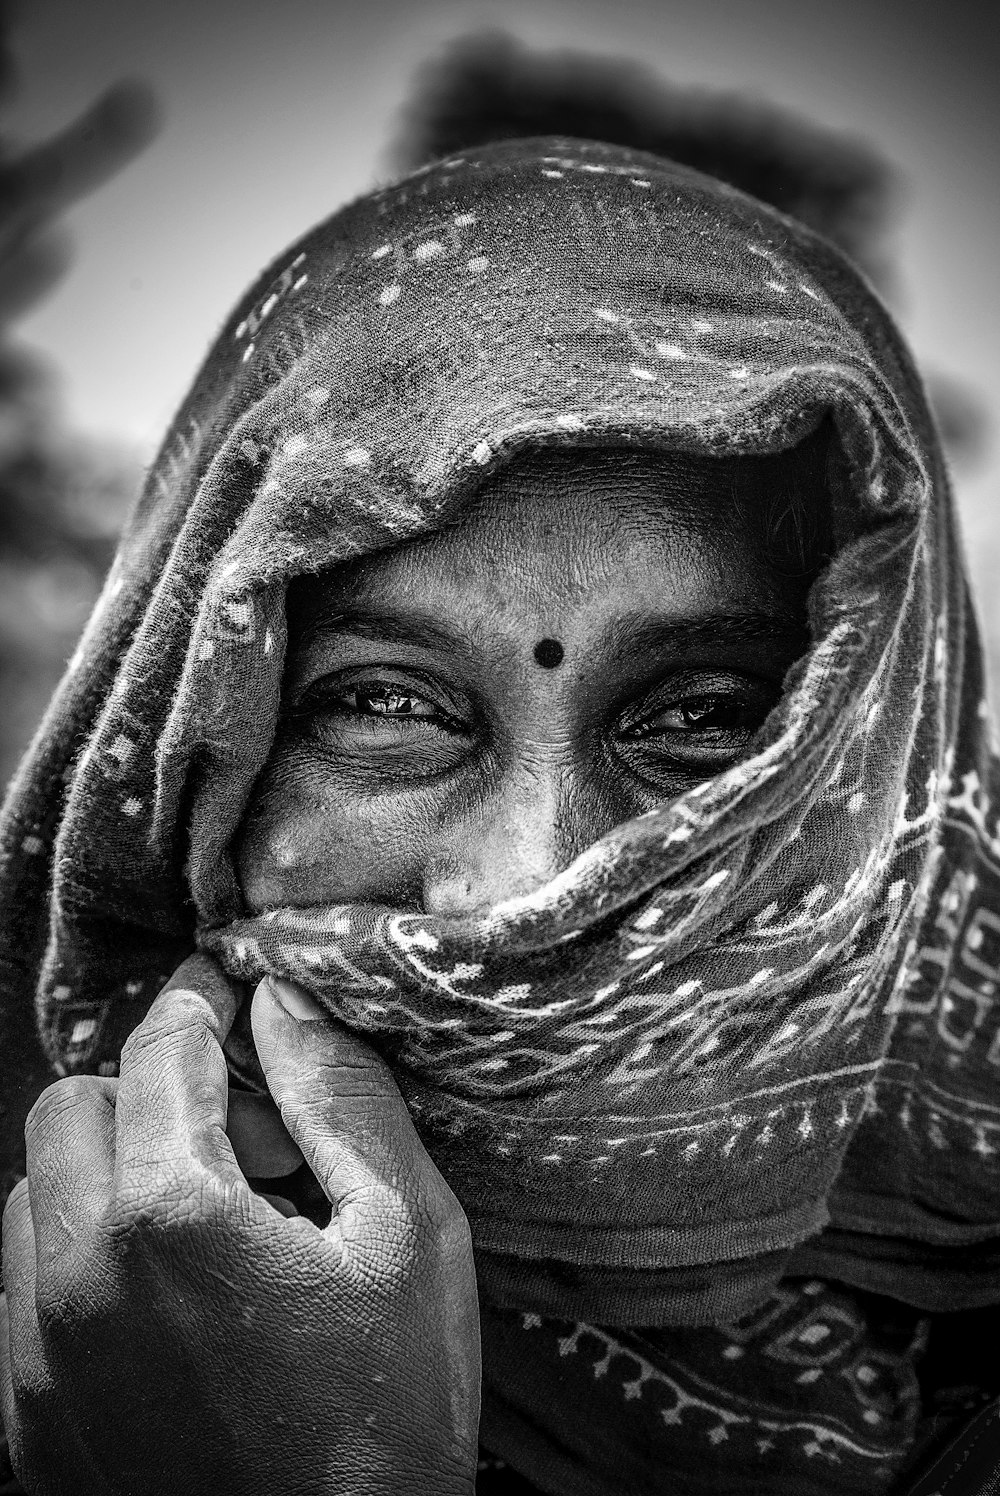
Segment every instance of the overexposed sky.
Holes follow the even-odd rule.
[[[152,82],[165,109],[166,126],[150,150],[70,215],[77,259],[62,283],[22,324],[23,339],[47,351],[61,369],[68,415],[83,429],[125,437],[150,455],[213,333],[245,284],[288,240],[376,179],[396,109],[415,65],[457,32],[487,25],[506,27],[531,43],[593,49],[641,58],[677,81],[744,89],[869,138],[900,168],[908,185],[899,229],[903,319],[920,361],[965,380],[995,410],[1000,389],[1000,173],[997,166],[1000,30],[977,0],[829,0],[536,0],[505,4],[460,0],[162,0],[21,0],[12,41],[21,76],[18,94],[6,112],[5,131],[36,139],[72,118],[104,87],[126,75]],[[1000,462],[995,441],[988,463],[962,485],[974,550],[1000,530],[992,511]]]

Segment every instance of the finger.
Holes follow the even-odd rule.
[[[116,1079],[93,1076],[72,1076],[51,1084],[34,1104],[25,1124],[26,1158],[29,1196],[39,1264],[50,1262],[69,1250],[87,1250],[93,1227],[103,1214],[111,1193],[114,1169],[115,1107]]]
[[[6,1354],[2,1366],[2,1410],[4,1426],[9,1436],[16,1425],[18,1389],[30,1388],[41,1392],[46,1380],[44,1359],[36,1307],[36,1253],[27,1182],[22,1179],[11,1193],[3,1213],[2,1269],[6,1318]]]
[[[23,1305],[28,1305],[32,1316],[35,1297],[35,1243],[27,1179],[22,1179],[15,1186],[8,1197],[3,1213],[2,1224],[2,1266],[3,1286],[12,1327],[19,1328],[22,1322]]]
[[[243,1091],[230,1090],[226,1131],[242,1172],[249,1178],[273,1179],[293,1173],[303,1162],[302,1154],[290,1136],[271,1097]]]
[[[222,1047],[240,1000],[215,963],[199,954],[183,963],[152,1004],[143,1022],[133,1031],[123,1047],[116,1104],[116,1190],[128,1181],[143,1180],[143,1190],[155,1190],[155,1175],[176,1176],[178,1170],[188,1172],[193,1161],[218,1173],[241,1178],[226,1132],[229,1075]]]
[[[41,1447],[51,1475],[53,1464],[53,1450],[58,1448],[63,1457],[59,1462],[62,1469],[72,1472],[72,1490],[97,1490],[97,1476],[76,1433],[65,1416],[60,1416],[66,1400],[61,1399],[41,1357],[40,1339],[33,1342],[33,1348],[38,1352],[26,1377],[22,1346],[18,1351],[19,1369],[15,1376],[10,1315],[6,1293],[0,1293],[0,1424],[6,1439],[6,1453],[11,1465],[26,1489],[35,1490],[30,1468],[37,1463],[30,1458],[31,1449]],[[65,1482],[58,1489],[70,1489]],[[85,1487],[88,1475],[94,1478]],[[5,1492],[15,1487],[4,1485]]]
[[[6,1295],[0,1292],[0,1424],[6,1439],[6,1454],[13,1464],[20,1442],[20,1433],[17,1403],[14,1387],[10,1338],[10,1323]]]
[[[366,1043],[326,1016],[300,989],[270,977],[258,985],[250,1011],[257,1051],[269,1086],[288,1130],[333,1205],[338,1229],[343,1237],[362,1236],[374,1228],[375,1215],[431,1209],[451,1195],[422,1144],[388,1067]]]
[[[16,1413],[13,1389],[10,1342],[10,1325],[6,1294],[0,1292],[0,1426],[8,1435],[14,1430]]]

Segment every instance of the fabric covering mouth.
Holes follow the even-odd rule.
[[[992,1268],[949,1274],[947,1253],[995,1236],[992,1166],[1000,1125],[994,1094],[998,843],[979,647],[959,563],[946,480],[918,382],[888,317],[853,271],[820,239],[719,183],[645,155],[583,142],[515,141],[442,162],[335,215],[274,264],[227,322],[150,475],[95,615],[3,815],[2,952],[7,1021],[34,1008],[48,1057],[64,1072],[109,1067],[158,987],[196,941],[242,982],[270,973],[296,979],[389,1057],[428,1147],[469,1214],[484,1283],[498,1303],[623,1323],[715,1322],[757,1301],[803,1252],[846,1281],[877,1288],[890,1261],[903,1298],[969,1303],[998,1292]],[[491,471],[527,448],[613,444],[708,455],[785,451],[828,421],[836,434],[841,479],[832,497],[837,553],[811,597],[812,644],[746,762],[604,838],[547,887],[470,925],[371,905],[246,912],[230,847],[274,739],[286,645],[285,590],[292,580],[452,523]],[[945,1253],[932,1290],[920,1265],[923,1248]]]

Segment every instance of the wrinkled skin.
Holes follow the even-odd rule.
[[[3,1224],[8,1327],[0,1327],[0,1393],[16,1464],[31,1493],[375,1493],[472,1492],[475,1476],[479,1350],[474,1271],[466,1219],[417,1138],[387,1069],[367,1046],[332,1022],[291,1018],[264,983],[253,998],[253,1031],[274,1105],[227,1097],[222,1048],[235,1000],[207,959],[183,966],[126,1047],[119,1081],[79,1076],[50,1086],[28,1119],[28,1180],[13,1193]],[[805,575],[778,563],[753,518],[774,466],[603,455],[520,464],[495,481],[461,522],[434,536],[294,587],[291,648],[280,734],[245,823],[237,859],[249,905],[376,900],[457,917],[539,886],[607,830],[744,757],[804,642]],[[247,1182],[292,1171],[303,1156],[334,1207],[330,1227],[322,1230]],[[293,988],[283,999],[308,1019],[320,1011]]]
[[[300,583],[292,608],[293,646],[282,729],[249,815],[239,857],[244,889],[250,906],[370,900],[451,916],[465,915],[542,885],[613,827],[711,776],[745,755],[751,737],[778,698],[784,674],[805,645],[802,576],[779,573],[752,518],[759,486],[775,474],[768,465],[630,456],[623,479],[619,454],[593,454],[584,464],[550,458],[510,469],[453,528],[355,566],[343,577]],[[559,642],[565,654],[557,668],[540,667],[533,651],[542,640]],[[732,503],[733,484],[742,487],[745,515]]]
[[[479,1367],[475,1277],[465,1217],[420,1143],[387,1069],[369,1048],[328,1022],[295,1020],[261,983],[251,1011],[258,1051],[285,1125],[335,1206],[328,1230],[285,1216],[249,1188],[225,1135],[227,1080],[221,1044],[235,1009],[233,993],[207,960],[196,956],[182,967],[125,1046],[120,1080],[65,1079],[44,1092],[27,1122],[28,1181],[13,1193],[3,1223],[11,1363],[3,1374],[3,1412],[16,1467],[30,1493],[52,1493],[293,1493],[416,1493],[439,1496],[471,1492],[475,1462]]]

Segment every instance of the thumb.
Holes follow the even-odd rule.
[[[282,979],[267,977],[258,985],[250,1008],[255,1043],[266,1080],[285,1126],[334,1207],[334,1222],[342,1239],[386,1228],[387,1209],[398,1223],[400,1215],[437,1219],[458,1204],[421,1143],[389,1068],[370,1046],[323,1011],[302,989]]]

